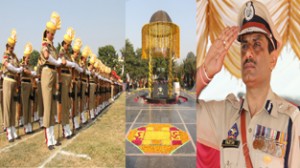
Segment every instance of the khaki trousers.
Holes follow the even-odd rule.
[[[43,105],[43,100],[42,91],[41,84],[40,80],[37,84],[37,98],[36,96],[37,101],[37,105],[38,115],[39,117],[43,117],[44,106]]]
[[[3,90],[1,87],[0,92],[0,103],[1,117],[1,123],[0,124],[4,124],[4,120],[3,116],[4,118],[3,105]]]
[[[61,92],[62,100],[62,114],[61,119],[62,125],[70,124],[69,123],[69,112],[71,100],[69,96],[69,91],[71,84],[71,76],[70,74],[66,74],[62,73],[61,75],[62,79],[62,94]]]
[[[16,118],[16,101],[14,101],[14,96],[16,96],[16,81],[15,81],[11,79],[4,78],[3,85],[3,103],[4,121],[4,126],[6,127],[10,127],[15,126]]]
[[[32,88],[32,87],[31,83],[23,82],[21,84],[21,96],[22,106],[22,110],[24,121],[24,125],[29,124],[27,123],[31,123],[32,114],[30,108],[31,110],[30,101],[30,95]]]
[[[87,110],[91,110],[95,108],[95,94],[96,84],[94,83],[90,83],[90,87],[89,102],[89,109]]]
[[[85,94],[87,87],[87,83],[86,82],[82,82],[82,96],[81,100],[82,106],[82,111],[81,112],[87,109],[85,108],[86,106],[87,99],[86,101],[87,98]]]
[[[49,128],[50,126],[54,126],[55,122],[54,116],[57,112],[57,103],[53,98],[56,92],[56,86],[57,74],[56,70],[51,69],[47,67],[45,67],[42,69],[41,78],[41,82],[42,94],[43,98],[44,112],[43,123],[44,127]]]
[[[74,94],[75,94],[75,98],[72,98],[71,101],[71,117],[75,117],[78,113],[79,109],[77,108],[79,107],[78,104],[78,94],[77,96],[78,92],[78,86],[77,82],[73,83],[72,81],[72,87],[70,87],[70,92]],[[74,107],[75,109],[74,108],[75,112],[74,110],[74,116],[72,116],[72,111]],[[75,87],[75,90],[72,88]],[[73,108],[74,103],[75,105]],[[75,93],[72,92],[74,91]]]

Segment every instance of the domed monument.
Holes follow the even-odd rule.
[[[152,15],[149,23],[143,26],[142,31],[142,59],[148,59],[148,63],[149,71],[148,80],[149,94],[148,98],[151,100],[160,99],[160,100],[164,99],[167,101],[173,99],[175,99],[175,95],[173,95],[173,60],[179,58],[180,48],[180,33],[179,28],[176,24],[172,23],[172,21],[170,17],[165,11],[159,10]],[[153,81],[153,58],[163,58],[167,60],[168,64],[168,70],[167,81],[160,79]]]

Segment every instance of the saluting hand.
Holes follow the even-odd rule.
[[[213,42],[206,56],[206,58],[204,62],[204,66],[205,66],[208,77],[212,78],[216,73],[220,72],[221,69],[224,61],[225,56],[228,52],[228,50],[231,46],[232,44],[237,38],[239,30],[239,27],[237,26],[233,26],[231,27],[227,27],[223,30],[219,36],[219,38]]]

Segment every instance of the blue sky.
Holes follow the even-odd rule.
[[[196,54],[196,0],[126,0],[126,36],[134,46],[134,48],[141,48],[141,32],[142,28],[145,24],[149,23],[151,17],[155,12],[159,10],[163,10],[167,12],[171,18],[173,23],[177,24],[180,28],[180,37],[181,53],[180,60],[185,57],[190,50]]]
[[[173,22],[177,24],[180,28],[181,34],[181,59],[185,57],[189,51],[196,52],[196,2],[193,0],[132,0],[88,0],[84,1],[80,0],[53,0],[49,1],[43,0],[35,0],[25,1],[12,0],[1,2],[2,9],[0,11],[0,60],[2,60],[2,54],[5,50],[5,45],[13,27],[17,30],[18,41],[15,47],[15,52],[18,58],[22,58],[24,47],[27,42],[31,42],[35,50],[40,50],[42,38],[42,34],[45,28],[46,22],[49,21],[52,11],[56,11],[60,14],[62,22],[62,28],[56,32],[54,42],[55,46],[63,40],[63,37],[68,27],[73,27],[76,32],[76,37],[80,37],[83,42],[83,46],[87,44],[91,47],[92,51],[96,53],[99,46],[103,46],[109,44],[113,45],[118,52],[124,45],[125,38],[129,38],[135,48],[141,47],[141,30],[143,25],[148,23],[152,14],[158,10],[165,10],[170,16]]]
[[[15,52],[18,58],[22,57],[26,42],[31,42],[36,50],[40,50],[42,38],[42,34],[45,28],[46,24],[50,19],[51,11],[55,11],[59,13],[61,17],[62,25],[61,30],[56,31],[54,42],[55,46],[63,40],[63,37],[68,27],[73,27],[76,32],[76,37],[82,38],[83,46],[89,45],[94,53],[97,53],[98,47],[110,44],[114,46],[118,52],[125,44],[125,0],[63,0],[65,1],[57,0],[32,0],[28,1],[12,0],[1,2],[0,19],[0,45],[1,61],[2,59],[2,54],[5,50],[5,45],[10,34],[12,28],[16,28],[18,37],[18,41],[15,47]]]

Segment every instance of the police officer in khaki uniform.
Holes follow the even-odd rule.
[[[64,39],[62,42],[59,54],[59,58],[62,59],[66,60],[66,65],[61,67],[61,71],[62,93],[61,92],[62,100],[62,112],[61,117],[63,128],[63,136],[68,139],[73,135],[69,124],[69,113],[70,105],[71,101],[69,95],[69,91],[71,84],[71,73],[70,69],[75,66],[73,62],[71,60],[71,55],[69,51],[72,41],[73,40],[75,35],[75,32],[72,27],[68,28],[66,34],[64,35]]]
[[[6,50],[4,53],[2,61],[3,67],[4,78],[3,85],[3,101],[4,123],[4,127],[6,127],[8,141],[13,143],[14,139],[20,138],[18,137],[15,127],[16,123],[16,102],[15,100],[17,83],[16,78],[17,80],[17,74],[19,74],[23,72],[23,68],[19,66],[19,62],[14,52],[13,53],[16,41],[17,43],[16,30],[12,29],[11,35],[8,39],[6,46]]]
[[[289,167],[293,168],[300,167],[299,150],[299,129],[300,117],[298,109],[274,93],[271,88],[270,83],[272,71],[276,64],[279,50],[281,46],[281,39],[274,25],[267,9],[262,3],[255,1],[248,1],[242,8],[239,19],[240,28],[236,27],[227,28],[220,34],[219,39],[214,42],[208,52],[205,60],[198,70],[197,75],[197,87],[196,92],[199,96],[201,92],[214,76],[221,70],[225,55],[236,38],[241,44],[241,51],[242,79],[246,86],[246,96],[240,101],[232,94],[228,95],[224,101],[210,101],[206,102],[201,99],[198,104],[197,121],[197,140],[201,143],[220,150],[221,156],[221,167],[270,167],[274,168],[281,167]]]
[[[41,64],[42,68],[41,77],[41,86],[43,99],[44,111],[43,124],[45,128],[45,136],[47,145],[49,150],[54,149],[54,145],[61,145],[56,140],[54,134],[54,127],[55,121],[54,117],[57,112],[57,103],[54,99],[56,93],[57,75],[56,68],[66,64],[65,60],[61,59],[58,59],[58,55],[54,46],[53,45],[53,41],[56,30],[60,29],[61,24],[60,17],[55,11],[51,15],[51,19],[46,25],[46,30],[44,31],[43,38],[42,47],[40,57]]]
[[[88,90],[89,94],[89,105],[88,105],[91,119],[94,119],[95,117],[95,93],[94,95],[96,87],[96,86],[94,78],[94,65],[96,62],[96,55],[92,53],[90,58],[88,62],[88,71],[90,72],[89,79],[89,92]]]
[[[89,74],[86,68],[86,61],[88,56],[90,55],[91,51],[89,47],[87,46],[85,46],[82,52],[81,57],[79,62],[79,66],[82,68],[84,72],[82,74],[81,81],[82,85],[81,96],[82,96],[80,102],[81,100],[82,107],[81,116],[81,120],[83,124],[85,124],[87,123],[86,116],[87,104],[86,98],[87,100],[86,93],[88,81],[88,74]]]
[[[79,77],[80,79],[80,73],[84,72],[83,71],[83,70],[79,65],[79,58],[80,50],[82,46],[82,44],[81,39],[77,38],[74,43],[73,48],[73,53],[71,56],[72,61],[75,63],[74,69],[73,71],[75,80],[74,83],[76,85],[72,87],[75,87],[75,91],[73,100],[75,105],[76,106],[71,108],[75,108],[75,113],[73,117],[72,115],[74,122],[74,126],[76,130],[79,130],[81,127],[79,121],[80,116],[79,101],[79,97],[78,95],[80,87],[80,82]]]
[[[21,76],[21,94],[22,110],[24,121],[24,128],[25,134],[28,134],[33,133],[32,124],[32,118],[30,102],[30,94],[32,89],[31,78],[36,75],[36,71],[32,71],[28,70],[30,69],[29,63],[30,55],[32,52],[32,45],[31,43],[27,43],[25,47],[23,59],[20,65],[22,68],[23,66],[24,71]]]

